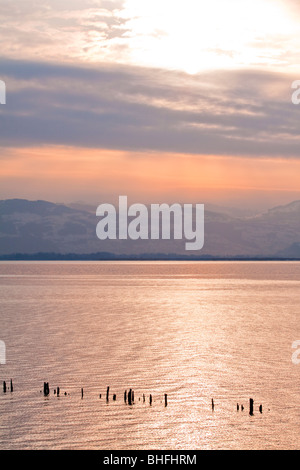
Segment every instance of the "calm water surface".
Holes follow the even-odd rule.
[[[196,449],[297,449],[300,445],[300,417],[299,380],[300,367],[292,364],[292,342],[300,338],[298,321],[300,300],[300,262],[73,262],[1,262],[0,267],[0,340],[5,341],[7,350],[7,364],[0,366],[0,449],[99,449],[112,450],[163,449],[167,450]],[[123,393],[130,388],[135,390],[135,404],[131,407],[124,404]],[[14,380],[14,392],[2,393],[2,381]],[[45,398],[41,392],[44,380],[50,383],[50,396]],[[105,396],[107,385],[117,398],[106,403]],[[254,416],[249,416],[249,397],[254,399]],[[237,411],[237,403],[245,405],[245,412]],[[53,392],[58,385],[62,391],[59,398]],[[168,393],[168,407],[164,406],[164,393]],[[153,394],[153,404],[149,405],[149,393]],[[215,410],[210,409],[212,397],[215,403]],[[261,403],[264,409],[262,414],[257,410]],[[80,399],[83,386],[84,398]]]

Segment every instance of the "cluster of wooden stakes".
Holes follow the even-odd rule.
[[[125,390],[124,395],[124,402],[130,406],[134,404],[134,390],[130,389],[129,391]],[[14,388],[12,378],[10,381],[10,388],[3,380],[3,393],[6,393],[8,391],[13,392]],[[44,396],[46,397],[50,395],[50,388],[48,382],[44,382],[43,391]],[[249,413],[252,417],[254,414],[254,401],[251,397],[249,400]],[[110,387],[107,387],[106,394],[106,401],[108,404],[110,397]],[[164,393],[164,402],[166,408],[168,405],[168,395]],[[244,406],[237,403],[237,411],[244,411]],[[54,394],[59,397],[60,395],[60,388],[58,387],[54,390]],[[152,407],[153,398],[151,393],[149,396],[149,403]],[[215,408],[214,398],[211,402],[212,412]],[[83,400],[84,394],[84,390],[85,389],[81,388],[81,397]],[[262,415],[263,409],[262,404],[259,407],[259,411]],[[143,403],[147,402],[146,401],[146,397],[143,393]],[[116,394],[113,394],[113,401],[117,400]],[[99,396],[100,400],[102,397],[102,393]],[[64,395],[67,395],[67,392],[64,392]]]
[[[131,389],[129,391],[125,390],[124,395],[124,402],[131,406],[132,405],[134,404],[134,391],[135,390]],[[48,382],[44,382],[44,386],[43,390],[44,396],[48,396],[50,393],[49,383]],[[110,387],[107,387],[106,394],[106,402],[108,403],[110,399]],[[57,388],[53,390],[55,395],[60,396],[60,389],[58,386]],[[167,394],[164,394],[164,400],[165,406],[168,406],[168,398]],[[153,399],[152,394],[150,394],[149,397],[149,404],[152,405]],[[81,388],[81,397],[83,400],[84,396],[84,390],[85,389]],[[117,401],[117,397],[116,394],[113,394],[113,401]],[[146,401],[146,397],[144,393],[143,395],[143,400],[144,404]],[[100,400],[102,398],[102,394],[100,394],[99,396]],[[63,395],[67,395],[66,391]]]

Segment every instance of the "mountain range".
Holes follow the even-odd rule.
[[[96,235],[96,226],[99,220],[96,216],[96,208],[81,204],[58,204],[46,201],[31,201],[23,199],[0,200],[0,256],[12,255],[17,253],[27,255],[38,253],[54,253],[59,255],[74,254],[89,255],[93,253],[110,253],[116,256],[124,255],[137,257],[146,254],[153,256],[192,256],[214,258],[276,258],[300,259],[300,201],[295,201],[290,204],[273,208],[261,214],[235,217],[228,211],[216,208],[212,210],[208,207],[205,211],[205,239],[204,248],[198,252],[185,252],[185,240],[110,240],[100,241]]]

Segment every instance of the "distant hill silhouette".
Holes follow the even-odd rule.
[[[0,256],[16,254],[20,257],[27,255],[34,255],[43,253],[42,257],[60,257],[94,259],[135,258],[188,258],[288,258],[300,259],[300,201],[295,201],[287,205],[276,207],[260,215],[244,217],[235,217],[227,213],[205,210],[205,242],[203,250],[196,252],[186,252],[184,246],[186,240],[144,240],[100,241],[96,236],[96,225],[99,220],[96,216],[96,206],[93,213],[90,206],[79,204],[70,207],[63,204],[56,204],[46,201],[30,201],[21,199],[0,200]]]

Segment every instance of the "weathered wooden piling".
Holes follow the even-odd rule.
[[[250,403],[249,404],[250,408],[249,412],[250,416],[253,416],[254,412],[253,413],[254,405],[254,401],[251,397],[250,399]]]
[[[48,396],[50,392],[49,388],[49,384],[48,382],[44,382],[44,396]]]
[[[83,388],[81,388],[81,389],[81,397],[83,400],[84,392]]]
[[[239,411],[239,403],[237,403],[237,411]]]
[[[214,411],[215,406],[214,401],[214,399],[212,399],[212,410]]]
[[[152,405],[152,396],[150,393],[149,400],[150,405]]]
[[[108,403],[109,399],[109,392],[110,388],[108,385],[106,395],[106,400]]]
[[[263,410],[262,412],[262,405],[260,405],[259,410],[262,415]]]
[[[143,403],[145,403],[145,394],[143,394]]]
[[[124,395],[124,402],[127,403],[127,390],[125,390]]]
[[[132,390],[132,403],[134,403],[134,390]]]
[[[114,394],[113,397],[113,401],[116,401],[116,394]]]
[[[6,393],[7,387],[6,388],[6,383],[7,382],[3,381],[3,392]]]
[[[10,391],[13,392],[13,383],[11,378],[10,383]]]
[[[60,392],[60,388],[58,386],[57,388],[57,396],[59,396]]]
[[[132,398],[132,389],[130,389],[128,395],[128,403],[131,407],[133,401]]]
[[[168,405],[167,394],[164,395],[165,403],[165,407],[169,406]]]

